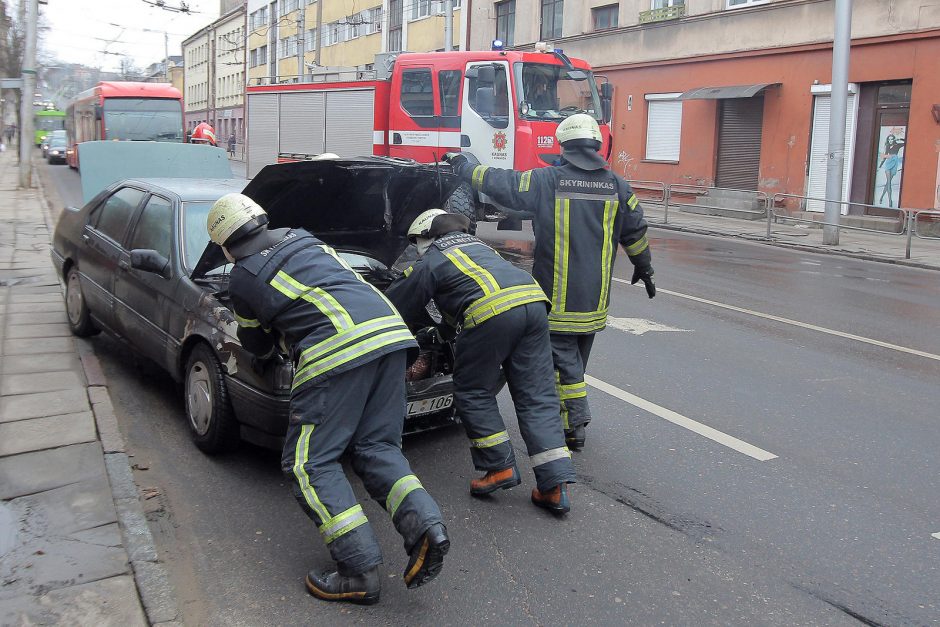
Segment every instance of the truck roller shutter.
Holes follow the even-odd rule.
[[[252,178],[266,165],[276,163],[278,151],[278,94],[248,94],[248,154],[247,177]]]
[[[324,131],[325,97],[323,93],[309,92],[282,92],[280,96],[280,153],[294,153],[317,154],[324,152]]]
[[[329,92],[326,98],[326,142],[325,151],[332,152],[343,158],[373,155],[374,105],[374,90],[349,90]]]
[[[720,109],[716,179],[716,187],[744,190],[757,190],[758,185],[764,99],[762,95],[749,98],[734,98],[721,100]]]

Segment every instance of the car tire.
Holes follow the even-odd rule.
[[[186,416],[194,443],[204,453],[215,454],[224,452],[234,447],[238,441],[238,427],[233,414],[222,367],[214,353],[208,345],[200,342],[191,352],[187,360],[184,381],[184,400]]]
[[[475,235],[477,222],[476,217],[476,210],[473,191],[468,183],[461,183],[452,193],[445,202],[443,207],[447,212],[460,214],[466,216],[470,221],[470,233]]]
[[[73,265],[66,274],[65,304],[68,323],[73,334],[79,337],[88,337],[96,334],[101,331],[94,325],[81,288],[80,277],[77,266]]]

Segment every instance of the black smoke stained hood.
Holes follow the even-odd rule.
[[[306,229],[334,248],[363,252],[391,266],[408,245],[407,230],[413,220],[425,210],[441,206],[460,182],[448,166],[426,165],[407,160],[382,157],[365,157],[346,160],[302,161],[265,166],[242,192],[257,202],[268,213],[270,230],[285,227]],[[193,275],[201,275],[226,263],[220,247],[210,244],[197,265]]]

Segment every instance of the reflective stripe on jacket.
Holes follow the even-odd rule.
[[[479,166],[462,168],[460,174],[473,188],[483,192],[501,204],[516,210],[532,212],[535,237],[533,276],[551,300],[552,306],[549,319],[551,332],[573,334],[594,333],[605,328],[608,308],[611,277],[618,243],[624,247],[632,264],[649,266],[651,258],[646,235],[647,227],[638,199],[627,182],[608,170],[585,171],[570,164],[521,172]]]
[[[238,260],[231,273],[230,286],[240,342],[250,351],[263,352],[260,348],[272,344],[270,329],[276,330],[290,348],[295,370],[293,388],[318,382],[333,373],[342,372],[396,350],[417,347],[413,336],[390,302],[373,286],[364,281],[333,249],[304,230],[289,230],[286,236],[268,249]]]
[[[439,310],[451,322],[461,322],[465,328],[480,324],[501,313],[518,306],[534,302],[549,302],[544,292],[528,273],[505,260],[492,249],[475,237],[462,233],[451,233],[437,239],[421,259],[387,289],[386,294],[407,320],[418,320],[423,314],[425,305],[433,298]]]

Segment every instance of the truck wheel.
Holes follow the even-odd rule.
[[[194,444],[203,452],[209,454],[221,453],[233,447],[238,441],[238,426],[234,418],[221,365],[209,345],[200,343],[192,351],[187,361],[184,386],[185,409]]]
[[[79,273],[77,267],[73,265],[69,270],[66,277],[66,287],[65,300],[68,323],[73,334],[79,337],[86,337],[94,335],[100,332],[95,326],[91,319],[90,312],[85,301],[81,287]]]
[[[468,183],[461,183],[452,193],[445,203],[443,208],[450,213],[455,213],[463,215],[470,220],[470,233],[475,235],[476,229],[476,210],[473,191]]]

